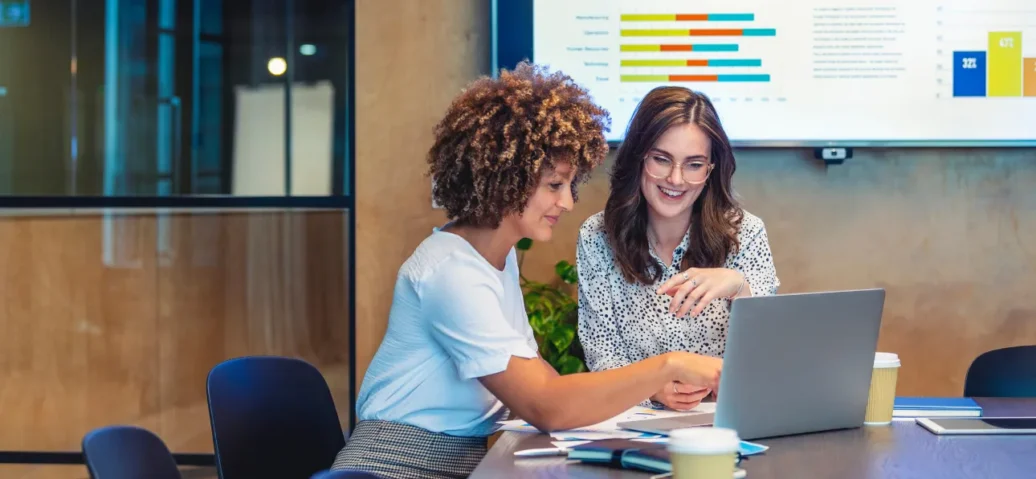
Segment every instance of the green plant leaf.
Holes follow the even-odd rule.
[[[560,375],[574,374],[586,371],[586,368],[582,360],[567,353],[558,358],[557,362],[554,366]]]
[[[576,267],[566,260],[562,260],[555,264],[555,272],[566,284],[576,284],[578,281],[578,275]]]
[[[559,322],[555,322],[547,336],[547,337],[555,348],[560,352],[566,352],[571,344],[575,336],[575,328],[568,324]]]
[[[532,246],[533,242],[530,238],[523,238],[516,244],[516,249],[520,251],[525,251],[529,250]]]
[[[536,334],[541,335],[545,335],[544,328],[543,314],[539,311],[530,311],[528,314],[530,326]]]

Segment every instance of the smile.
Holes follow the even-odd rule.
[[[683,197],[687,192],[685,191],[673,190],[659,186],[657,187],[662,193],[665,197],[673,199],[679,199]]]

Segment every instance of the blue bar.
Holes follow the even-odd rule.
[[[754,21],[754,14],[749,13],[745,14],[707,14],[708,21]]]
[[[693,44],[693,51],[698,52],[735,52],[739,51],[739,44]]]
[[[743,36],[776,36],[776,29],[742,29]]]
[[[770,82],[770,74],[721,74],[717,76],[717,82]]]
[[[985,97],[987,89],[986,78],[987,63],[985,51],[953,51],[953,97]]]
[[[708,59],[708,66],[713,67],[758,67],[763,65],[761,59]]]

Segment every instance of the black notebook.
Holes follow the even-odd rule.
[[[585,463],[607,465],[627,469],[634,469],[657,473],[668,473],[672,470],[666,444],[642,442],[625,439],[606,439],[591,442],[570,448],[568,452],[568,458],[578,460]],[[746,471],[736,468],[733,477],[744,477]]]

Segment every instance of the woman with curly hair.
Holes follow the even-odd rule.
[[[580,229],[577,250],[579,297],[579,338],[591,371],[609,370],[672,351],[685,351],[710,356],[723,357],[730,301],[738,297],[775,294],[779,286],[763,221],[739,207],[730,183],[735,170],[735,157],[717,113],[708,97],[683,87],[667,86],[651,90],[637,107],[613,167],[610,193],[604,211],[587,219]],[[683,411],[694,407],[711,392],[708,388],[675,380],[652,392],[652,403]]]
[[[521,63],[514,71],[503,71],[499,78],[474,81],[452,104],[435,131],[435,141],[428,156],[435,200],[444,207],[451,221],[428,236],[399,269],[387,332],[365,375],[357,402],[358,423],[333,468],[369,471],[384,477],[466,478],[486,453],[486,439],[510,411],[544,432],[592,425],[617,415],[673,381],[711,388],[718,384],[721,360],[687,353],[666,354],[606,372],[560,376],[537,353],[538,348],[525,311],[514,246],[521,238],[550,241],[556,221],[573,207],[577,185],[604,160],[608,148],[603,133],[608,117],[605,111],[591,102],[588,93],[566,76]]]

